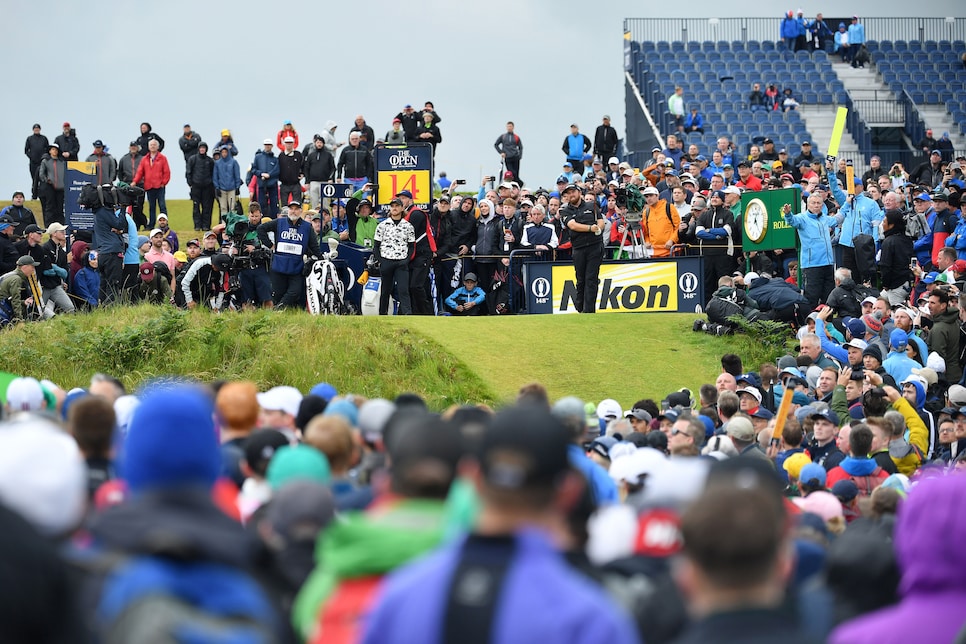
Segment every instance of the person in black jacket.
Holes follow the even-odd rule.
[[[285,136],[283,140],[283,150],[279,156],[279,178],[281,203],[288,203],[291,199],[302,200],[301,181],[304,159],[302,153],[294,149],[294,136]]]
[[[595,132],[594,145],[593,150],[595,156],[605,162],[616,155],[619,140],[617,130],[611,126],[609,115],[604,115],[602,121],[602,125],[598,126]]]
[[[75,130],[71,127],[69,122],[63,122],[63,133],[55,138],[54,142],[58,145],[60,152],[60,156],[67,161],[77,161],[80,150],[80,145]]]
[[[888,193],[883,198],[885,213],[883,224],[884,236],[882,241],[879,265],[883,293],[888,296],[890,305],[903,304],[908,296],[911,277],[910,262],[913,255],[913,240],[905,234],[905,224],[902,213],[898,208],[898,197],[893,193]]]
[[[838,317],[861,317],[862,313],[861,299],[864,297],[856,290],[856,285],[852,277],[852,272],[848,268],[840,267],[835,272],[834,277],[836,285],[825,302],[832,309]]]
[[[39,180],[39,171],[40,163],[49,146],[49,142],[46,136],[41,133],[41,126],[36,123],[33,126],[33,133],[27,137],[25,144],[25,154],[29,160],[29,170],[32,182],[32,195],[31,199],[34,200],[38,198]]]
[[[14,228],[10,221],[5,218],[0,218],[0,275],[3,275],[16,269],[16,264],[20,255],[15,246],[12,237]]]
[[[372,158],[366,148],[361,145],[361,134],[357,131],[352,131],[349,136],[349,144],[340,155],[336,170],[338,178],[344,178],[346,182],[351,183],[356,190],[362,189],[367,182],[373,177],[373,165]]]
[[[210,228],[215,197],[215,191],[213,179],[215,161],[207,155],[208,147],[205,142],[199,142],[197,154],[188,158],[186,165],[186,179],[190,189],[190,194],[193,204],[193,218],[195,230],[206,230]]]
[[[423,113],[423,123],[418,126],[415,135],[416,141],[424,143],[431,143],[433,150],[433,155],[435,155],[436,147],[442,140],[440,131],[434,121],[433,113],[425,111]]]
[[[302,172],[305,180],[309,185],[310,208],[317,211],[321,205],[321,185],[325,182],[333,182],[336,168],[333,156],[325,147],[324,140],[321,136],[316,136],[308,152],[303,154],[304,158]]]
[[[151,124],[147,122],[142,122],[140,126],[140,135],[137,140],[142,151],[148,151],[148,142],[152,139],[158,140],[159,147],[158,152],[162,152],[164,148],[165,144],[164,140],[158,135],[152,131]]]

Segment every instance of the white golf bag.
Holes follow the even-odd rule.
[[[338,275],[333,261],[338,257],[338,240],[330,238],[328,242],[329,251],[322,253],[322,259],[315,262],[309,275],[306,279],[306,293],[308,310],[313,315],[343,315],[351,313],[345,301],[345,285]]]

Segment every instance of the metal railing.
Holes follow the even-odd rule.
[[[750,18],[624,18],[624,29],[633,40],[644,41],[690,42],[713,41],[780,41],[781,15],[772,17]],[[859,17],[865,28],[865,37],[870,40],[884,40],[947,41],[966,40],[966,17],[946,18],[905,17],[885,18],[879,17],[869,18]],[[825,20],[831,30],[835,30],[839,22],[851,23],[851,16],[826,16]],[[814,14],[806,19],[814,19]]]
[[[853,100],[853,106],[867,123],[896,126],[905,124],[905,109],[896,99],[894,94],[890,91],[881,93],[889,96],[871,100],[861,99]]]

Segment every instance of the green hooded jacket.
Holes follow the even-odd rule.
[[[293,625],[301,638],[309,639],[316,625],[320,611],[341,580],[387,574],[402,565],[434,549],[442,541],[446,520],[444,502],[422,499],[403,499],[363,512],[346,513],[320,535],[316,547],[316,568],[310,575],[297,596],[292,615]]]

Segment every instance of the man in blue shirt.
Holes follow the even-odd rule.
[[[809,195],[805,212],[798,214],[792,214],[790,205],[786,204],[783,209],[785,223],[799,231],[800,247],[799,259],[804,279],[804,296],[812,306],[825,302],[834,286],[834,258],[829,230],[837,225],[837,219],[824,214],[824,202],[822,193],[817,191]]]

